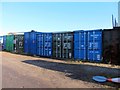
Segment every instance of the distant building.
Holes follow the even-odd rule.
[[[120,0],[118,3],[118,26],[120,26]]]

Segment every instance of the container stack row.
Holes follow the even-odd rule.
[[[103,63],[109,62],[114,63],[118,63],[120,59],[120,27],[117,27],[112,29],[107,29],[101,30],[103,29],[95,30],[80,30],[72,32],[67,32],[49,33],[37,32],[32,30],[31,32],[25,32],[22,36],[21,34],[17,35],[9,35],[3,36],[3,50],[10,51],[8,52],[13,52],[22,54],[33,55],[44,57],[47,57],[59,59],[70,59],[86,61],[95,62],[105,62]]]

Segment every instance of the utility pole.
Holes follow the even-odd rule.
[[[112,13],[112,25],[114,28],[114,17]]]

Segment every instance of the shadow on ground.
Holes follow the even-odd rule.
[[[43,60],[24,60],[26,61],[21,61],[25,63],[34,65],[40,67],[47,69],[53,70],[56,71],[65,73],[65,76],[70,77],[70,78],[84,81],[95,83],[99,84],[106,85],[114,87],[119,87],[119,85],[115,83],[107,82],[103,83],[99,83],[92,80],[92,76],[97,75],[102,75],[108,77],[116,77],[120,76],[120,69],[109,68],[103,67],[94,66],[90,65],[78,64],[68,64],[56,62],[47,61]]]

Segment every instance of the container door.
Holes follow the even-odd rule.
[[[88,35],[86,36],[88,36],[87,41],[88,45],[87,52],[87,59],[90,61],[97,61],[98,62],[102,60],[102,31],[100,30],[94,30],[92,31],[88,31]]]
[[[38,35],[37,33],[37,55],[42,56],[44,56],[44,40],[43,42],[44,38],[44,34],[43,33],[39,33]]]
[[[63,33],[62,36],[62,58],[67,59],[71,59],[73,56],[72,51],[73,53],[73,47],[72,49],[73,43],[72,44],[73,40],[73,34],[71,33]]]
[[[52,54],[52,34],[50,33],[46,33],[44,36],[44,43],[45,45],[44,46],[46,50],[46,52],[45,56],[50,57],[52,56],[51,52]]]
[[[87,51],[86,51],[86,45],[87,43],[86,43],[86,32],[85,31],[78,31],[74,33],[74,53],[75,53],[79,55],[76,55],[78,57],[74,59],[78,59],[78,60],[86,60],[87,55],[86,54]],[[77,35],[77,36],[76,36]],[[75,37],[76,37],[76,38]],[[77,40],[76,39],[77,39]]]
[[[24,51],[26,54],[30,54],[30,33],[29,32],[25,32],[24,35]]]
[[[61,49],[62,49],[61,46],[62,40],[61,39],[62,35],[60,33],[57,33],[53,34],[53,57],[56,58],[62,58]]]
[[[23,44],[24,36],[22,35],[17,35],[16,38],[16,47],[17,53],[23,53],[23,48],[24,42]]]

